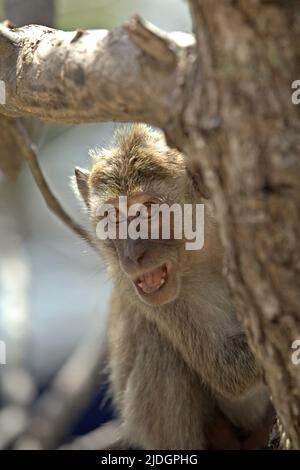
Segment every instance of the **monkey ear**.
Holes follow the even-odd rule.
[[[89,190],[88,183],[89,171],[85,169],[79,168],[81,167],[76,167],[75,170],[75,174],[77,189],[80,195],[84,201],[87,207],[89,207]]]

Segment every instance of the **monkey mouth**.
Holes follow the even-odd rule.
[[[138,289],[139,289],[145,294],[151,294],[156,292],[162,288],[166,282],[168,278],[168,268],[166,264],[160,266],[139,276],[134,282]]]

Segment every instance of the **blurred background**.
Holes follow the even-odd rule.
[[[111,418],[113,414],[107,394],[106,379],[100,374],[104,364],[100,349],[105,337],[106,314],[110,291],[110,284],[105,275],[100,258],[47,208],[25,163],[16,178],[10,179],[0,173],[0,342],[6,353],[0,365],[0,449],[12,447],[23,448],[55,447],[75,436],[87,433]],[[43,24],[65,30],[113,28],[137,13],[165,30],[179,30],[189,32],[191,27],[187,4],[181,0],[65,0],[0,0],[0,20],[9,19],[18,26],[31,23]],[[104,123],[72,126],[45,124],[39,125],[36,135],[40,165],[53,191],[65,209],[76,220],[84,224],[85,217],[70,188],[70,178],[76,165],[85,167],[89,165],[88,151],[90,147],[108,145],[113,132],[119,124]],[[88,383],[91,375],[94,383]]]

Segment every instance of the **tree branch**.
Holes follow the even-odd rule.
[[[29,116],[59,122],[72,123],[117,120],[134,120],[148,122],[161,127],[173,117],[175,108],[178,112],[182,104],[181,88],[186,70],[187,58],[193,48],[194,39],[192,35],[181,33],[165,34],[139,18],[134,17],[122,27],[111,30],[64,32],[36,25],[12,29],[0,23],[0,79],[6,83],[6,103],[0,107],[0,112],[12,116]]]
[[[73,220],[71,216],[68,215],[51,190],[41,170],[38,160],[35,146],[31,140],[23,123],[20,120],[10,121],[10,134],[13,135],[17,148],[21,149],[21,155],[27,162],[36,183],[49,209],[56,214],[58,218],[74,232],[87,242],[90,246],[94,248],[94,244],[91,236],[87,231]]]
[[[166,65],[175,66],[177,59],[176,48],[174,48],[174,41],[170,40],[165,32],[161,32],[157,27],[149,24],[146,26],[144,21],[139,16],[135,15],[123,26],[135,44],[148,55],[154,59]]]
[[[22,163],[23,148],[19,145],[15,138],[15,120],[6,116],[0,115],[0,140],[1,144],[0,165],[0,170],[7,176],[12,178],[16,177],[21,167]]]

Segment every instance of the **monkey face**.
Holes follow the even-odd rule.
[[[122,227],[130,222],[134,225],[136,217],[120,208],[120,198],[126,196],[129,209],[136,203],[143,204],[145,211],[145,220],[153,222],[152,205],[165,203],[170,208],[173,204],[180,205],[197,201],[192,182],[187,174],[185,160],[182,154],[168,147],[162,135],[143,125],[134,125],[117,135],[114,145],[110,148],[92,153],[93,164],[90,172],[79,168],[75,169],[76,188],[85,203],[92,223],[95,228],[100,247],[108,269],[116,283],[121,281],[120,274],[126,278],[126,289],[129,281],[139,300],[151,305],[162,305],[173,301],[179,294],[185,273],[189,271],[189,266],[194,263],[197,257],[186,252],[184,246],[186,241],[183,237],[179,238],[172,231],[175,227],[171,221],[169,235],[165,237],[163,233],[165,225],[161,226],[161,218],[156,218],[157,236],[135,237],[126,226],[123,236]],[[108,219],[118,230],[107,238],[99,236],[98,228],[104,228]],[[101,214],[97,212],[98,208],[109,205]],[[146,233],[150,231],[150,225],[146,229]]]
[[[148,194],[141,193],[132,197],[128,198],[128,214],[134,205],[142,205],[145,211],[142,221],[145,220],[146,240],[140,237],[136,238],[130,229],[130,222],[134,223],[137,218],[133,215],[125,215],[120,209],[117,198],[108,202],[116,209],[113,218],[117,226],[116,234],[111,240],[118,258],[120,267],[125,276],[129,279],[136,294],[143,302],[152,305],[160,305],[168,303],[174,300],[177,296],[180,290],[180,281],[178,265],[181,243],[177,240],[170,238],[166,240],[163,239],[161,228],[161,213],[156,219],[158,230],[157,239],[151,239],[151,231],[154,225],[152,208],[156,203],[155,199]],[[126,223],[125,238],[121,237],[120,223]],[[139,219],[139,225],[141,225],[141,219]]]

